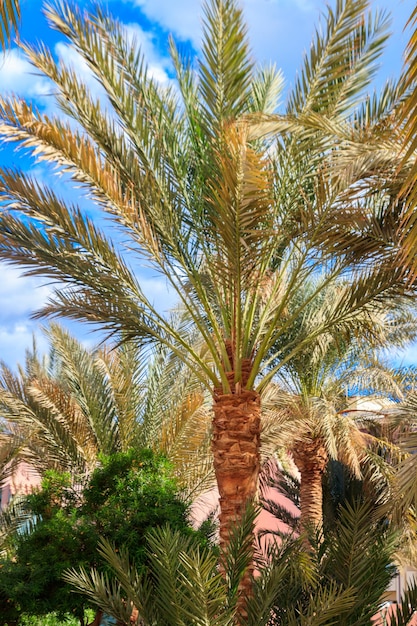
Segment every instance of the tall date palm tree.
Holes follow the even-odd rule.
[[[88,214],[20,171],[0,170],[0,257],[57,282],[56,290],[41,313],[93,322],[126,341],[165,346],[180,358],[213,394],[213,446],[215,472],[220,494],[220,543],[227,543],[230,529],[256,491],[260,462],[261,392],[282,366],[313,339],[337,324],[354,331],[354,313],[410,289],[396,261],[396,243],[383,232],[386,190],[378,175],[382,154],[374,158],[364,126],[376,124],[375,116],[353,117],[364,96],[386,37],[387,19],[383,14],[369,15],[367,0],[338,0],[335,11],[329,8],[323,33],[318,30],[283,116],[275,113],[282,79],[273,68],[255,68],[251,59],[245,24],[235,0],[212,0],[205,4],[202,55],[196,67],[171,44],[171,53],[177,86],[159,84],[149,73],[145,60],[119,24],[99,7],[93,15],[63,1],[44,9],[51,26],[67,37],[106,94],[96,98],[70,65],[58,64],[45,46],[23,48],[36,68],[53,81],[57,103],[68,118],[49,117],[23,100],[4,98],[0,100],[0,136],[32,151],[35,156],[70,176],[121,231],[122,236],[112,241],[111,232],[101,230]],[[166,279],[188,314],[193,333],[187,325],[175,326],[145,295],[129,263],[132,251]],[[273,349],[320,290],[340,275],[348,276],[350,287],[334,305],[333,315],[323,320],[302,340],[291,334],[285,348]],[[393,89],[375,109],[383,118],[396,103],[397,92]],[[299,299],[301,285],[320,270],[320,276],[313,294]],[[367,158],[352,160],[355,149]],[[289,302],[296,302],[290,315],[285,315]],[[125,258],[122,241],[131,254]]]

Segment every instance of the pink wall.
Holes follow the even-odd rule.
[[[1,489],[0,509],[5,508],[15,494],[26,495],[32,492],[34,488],[40,486],[41,478],[31,466],[24,462],[21,462],[17,467],[13,474],[5,479],[2,484]]]
[[[219,496],[217,488],[214,488],[200,496],[195,500],[191,507],[191,520],[194,526],[198,527],[210,514],[218,512],[218,500]],[[265,510],[262,510],[255,523],[255,531],[262,531],[266,530],[272,533],[275,531],[288,532],[288,526]],[[298,517],[299,515],[299,510],[290,500],[281,494],[276,489],[270,488],[263,489],[263,497],[283,506]],[[267,541],[267,534],[264,540]]]

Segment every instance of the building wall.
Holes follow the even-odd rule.
[[[29,464],[22,462],[17,467],[13,474],[5,479],[2,484],[0,494],[0,510],[5,508],[11,500],[16,494],[22,495],[26,495],[30,493],[41,484],[41,479],[39,475]]]

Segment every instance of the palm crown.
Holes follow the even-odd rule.
[[[406,388],[412,385],[409,371],[405,385],[403,373],[389,368],[380,355],[381,349],[392,350],[415,338],[416,328],[410,302],[398,300],[369,308],[364,312],[355,314],[356,334],[347,335],[337,328],[309,342],[302,352],[291,359],[283,366],[265,394],[264,401],[266,432],[271,449],[274,444],[291,452],[300,474],[300,520],[303,530],[311,524],[321,527],[323,522],[322,498],[322,478],[330,459],[342,461],[356,477],[361,478],[364,466],[372,466],[368,473],[378,475],[372,450],[383,448],[387,443],[369,432],[373,417],[380,423],[384,415],[357,406],[358,395],[365,393],[368,401],[394,398],[403,400]],[[335,281],[322,290],[318,297],[311,301],[302,316],[296,320],[291,331],[302,339],[333,312],[332,304],[346,288],[344,281]],[[302,289],[307,292],[315,288],[307,283]],[[389,447],[393,461],[393,447]]]

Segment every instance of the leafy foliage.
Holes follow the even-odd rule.
[[[306,342],[334,326],[354,332],[351,313],[407,292],[410,286],[396,262],[399,243],[383,220],[391,208],[385,173],[387,150],[369,139],[379,120],[356,116],[386,39],[387,17],[369,12],[366,0],[338,0],[335,11],[329,8],[324,31],[318,30],[285,115],[272,114],[271,94],[278,94],[279,79],[273,70],[254,70],[241,11],[234,0],[214,0],[205,4],[202,56],[196,73],[171,44],[179,91],[164,87],[150,77],[144,55],[128,43],[122,25],[99,7],[93,15],[65,2],[45,8],[50,25],[67,38],[108,96],[104,104],[93,96],[88,86],[66,63],[56,64],[53,53],[43,46],[23,48],[35,67],[54,82],[56,98],[61,110],[75,120],[78,126],[57,117],[48,118],[20,99],[1,99],[0,135],[69,174],[123,232],[128,247],[168,281],[198,332],[204,352],[149,301],[124,256],[124,246],[96,226],[87,215],[23,173],[4,169],[0,175],[0,193],[6,209],[1,216],[0,256],[37,274],[45,274],[59,284],[43,312],[98,323],[107,331],[149,345],[162,344],[177,354],[204,384],[232,391],[227,374],[233,373],[233,384],[263,387],[282,364],[283,352],[273,349],[286,334],[295,318],[302,316],[309,299],[296,299],[301,285],[320,269],[326,273],[316,292],[341,274],[349,278],[350,289],[333,314],[305,338]],[[384,118],[399,104],[393,89],[389,107],[376,107]],[[305,343],[288,341],[284,354],[300,353]],[[288,302],[297,302],[293,315],[282,323]],[[277,361],[274,370],[263,369],[268,356]],[[250,360],[247,378],[241,373]]]
[[[161,349],[150,355],[132,344],[86,349],[81,343],[59,325],[53,324],[44,331],[50,343],[50,353],[41,359],[35,346],[27,352],[25,364],[15,374],[5,363],[0,366],[0,405],[2,410],[1,455],[0,461],[5,471],[24,459],[42,476],[48,468],[80,475],[91,472],[96,465],[99,454],[109,454],[135,447],[149,447],[166,454],[172,461],[181,487],[194,494],[211,485],[213,481],[209,458],[210,400],[201,385],[190,374],[189,370],[167,350]]]
[[[120,546],[125,546],[132,553],[139,568],[143,568],[147,559],[144,549],[144,538],[148,529],[168,523],[181,534],[195,536],[197,542],[207,543],[205,536],[192,531],[187,524],[187,506],[178,496],[170,465],[163,456],[153,454],[149,449],[118,454],[102,459],[102,466],[96,469],[84,490],[78,485],[73,484],[68,474],[47,473],[40,491],[27,497],[26,508],[33,518],[14,534],[14,552],[10,557],[2,559],[0,571],[0,592],[15,609],[30,615],[45,615],[55,610],[62,618],[69,613],[82,617],[88,603],[80,596],[72,592],[70,587],[62,581],[62,573],[68,568],[78,566],[90,567],[96,565],[103,569],[97,554],[98,539],[104,537]]]
[[[274,624],[278,626],[291,626],[300,625],[321,626],[333,624],[366,626],[378,610],[381,596],[394,572],[390,562],[396,541],[391,532],[374,517],[374,510],[371,505],[362,503],[343,508],[336,526],[324,537],[310,537],[313,550],[306,553],[304,540],[287,537],[283,542],[272,545],[269,554],[259,561],[259,575],[254,578],[252,597],[248,599],[245,623],[251,626]],[[97,604],[122,621],[126,619],[127,610],[132,604],[138,608],[140,623],[170,626],[200,624],[223,626],[235,624],[239,585],[227,581],[238,581],[247,567],[246,559],[251,556],[250,536],[253,513],[248,513],[241,528],[236,530],[227,554],[221,558],[226,570],[224,579],[218,572],[216,559],[211,552],[198,546],[192,538],[186,539],[177,532],[164,528],[149,531],[147,548],[149,569],[140,575],[126,552],[116,552],[108,542],[102,543],[101,552],[116,577],[111,581],[106,575],[95,570],[71,570],[64,577]]]

